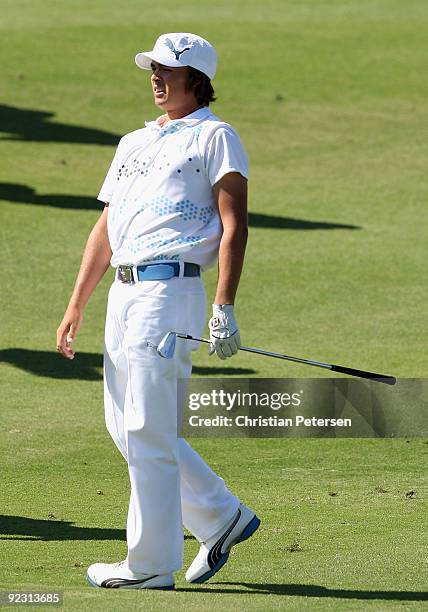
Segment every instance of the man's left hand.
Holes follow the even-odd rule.
[[[211,342],[209,354],[217,353],[220,359],[226,359],[237,353],[241,345],[240,334],[234,315],[234,307],[230,304],[221,305],[213,304],[213,315],[209,321],[210,337]]]

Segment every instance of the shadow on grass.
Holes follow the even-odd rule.
[[[82,527],[76,526],[70,521],[36,519],[27,517],[8,515],[0,515],[0,539],[18,539],[31,540],[35,539],[44,541],[59,540],[126,540],[126,529],[121,529]]]
[[[358,226],[331,222],[315,221],[278,216],[255,213],[249,212],[249,225],[253,227],[275,229],[298,230],[321,230],[344,229],[351,230],[362,229]]]
[[[320,585],[288,584],[271,584],[235,582],[219,582],[210,584],[219,588],[200,587],[192,588],[178,588],[175,590],[186,592],[241,594],[252,594],[308,597],[317,598],[333,598],[357,600],[418,601],[426,601],[428,598],[428,593],[421,591],[389,591],[383,590],[365,591],[361,590],[328,588]],[[222,588],[223,586],[232,587],[244,587],[244,589],[240,588]]]
[[[0,200],[24,204],[48,206],[56,208],[80,210],[94,210],[101,211],[103,204],[94,197],[69,195],[63,194],[37,194],[33,188],[25,185],[13,183],[0,183]],[[349,225],[330,222],[312,221],[272,215],[253,213],[249,213],[249,223],[250,227],[275,229],[296,230],[319,230],[346,229],[350,230],[361,229],[359,226]]]
[[[75,526],[71,521],[35,519],[27,517],[10,515],[0,515],[0,540],[27,540],[50,541],[73,540],[115,540],[126,541],[126,530],[122,529],[83,527]],[[184,535],[185,539],[194,539],[192,536]]]
[[[68,195],[60,194],[56,194],[38,195],[34,189],[25,185],[10,183],[0,183],[0,199],[6,201],[18,203],[47,206],[58,208],[80,210],[97,210],[101,212],[103,204],[94,197]]]
[[[19,348],[0,349],[0,362],[5,362],[38,376],[42,376],[57,379],[75,379],[93,381],[101,381],[103,377],[101,371],[103,367],[103,355],[99,353],[77,352],[74,360],[67,360],[54,351],[34,350]],[[256,370],[245,368],[223,367],[209,367],[193,366],[193,373],[202,376],[227,375],[243,375],[254,374]]]
[[[58,379],[77,379],[94,381],[98,381],[102,380],[102,373],[98,370],[103,368],[103,355],[98,353],[78,352],[74,360],[67,360],[61,356],[55,351],[32,350],[20,348],[10,348],[8,349],[0,350],[0,362],[5,362],[38,376],[43,376]]]
[[[61,142],[85,144],[112,145],[117,145],[119,140],[120,136],[113,133],[88,127],[71,125],[53,121],[54,112],[14,107],[7,105],[0,105],[0,132],[6,133],[0,139],[5,140],[41,142]]]

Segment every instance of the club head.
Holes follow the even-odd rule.
[[[173,332],[168,332],[161,340],[157,347],[157,353],[162,357],[168,359],[172,359],[174,355],[175,351],[176,343],[176,334]]]

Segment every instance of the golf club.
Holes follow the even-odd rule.
[[[263,355],[318,367],[345,374],[362,378],[372,379],[390,385],[395,385],[397,379],[392,376],[356,369],[338,365],[325,363],[321,362],[263,350],[251,347],[241,346],[239,350]],[[202,338],[196,338],[189,335],[171,331],[166,334],[162,339],[156,349],[159,355],[164,358],[170,359],[174,356],[177,337],[186,340],[191,340],[204,343],[211,344],[210,340]]]

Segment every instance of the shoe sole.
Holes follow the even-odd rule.
[[[142,589],[151,590],[173,590],[175,589],[175,585],[166,585],[168,586],[146,587],[135,587],[130,586],[124,587],[113,587],[116,588],[128,589],[132,589],[137,590],[135,589],[144,590]],[[99,585],[90,579],[89,575],[86,575],[87,583],[88,581],[89,585],[95,588],[104,588]]]
[[[259,518],[255,515],[247,525],[242,532],[237,540],[233,543],[228,552],[224,553],[215,566],[210,570],[198,578],[197,578],[189,582],[196,584],[200,584],[205,582],[219,571],[224,565],[227,561],[229,557],[230,551],[233,546],[246,540],[253,535],[260,525],[261,522]]]

